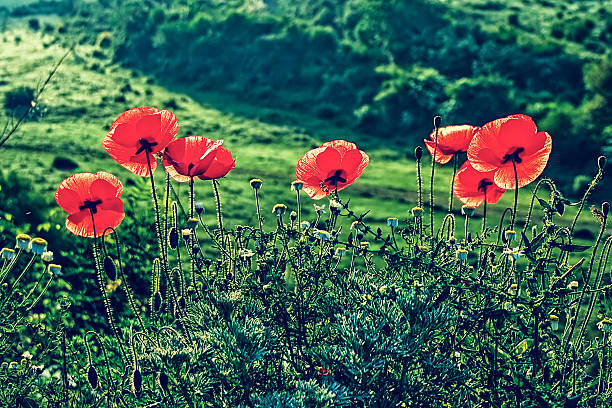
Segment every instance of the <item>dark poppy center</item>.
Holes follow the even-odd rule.
[[[99,199],[95,201],[90,201],[88,200],[84,201],[83,205],[79,207],[80,210],[84,210],[89,209],[93,215],[97,213],[97,205],[101,204],[103,200]]]
[[[343,177],[343,170],[336,170],[333,175],[332,175],[324,180],[325,183],[329,186],[337,187],[339,183],[346,183],[346,180],[347,181],[345,177]]]
[[[149,141],[145,139],[141,139],[138,141],[140,144],[140,146],[137,151],[136,154],[137,155],[144,151],[148,152],[146,153],[151,153],[154,146],[155,146],[159,144],[156,142],[149,142]]]
[[[520,155],[524,150],[524,148],[520,147],[516,147],[518,148],[514,148],[514,151],[503,156],[502,164],[504,164],[508,162],[513,161],[516,163],[521,163],[522,161]]]
[[[493,182],[487,179],[483,179],[479,182],[478,187],[478,191],[482,191],[485,192],[489,186],[494,184]]]

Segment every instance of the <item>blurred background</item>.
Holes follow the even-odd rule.
[[[596,156],[612,151],[612,0],[410,0],[0,0],[0,129],[9,129],[29,107],[50,71],[71,46],[75,47],[58,69],[24,123],[0,148],[0,244],[10,246],[17,231],[47,237],[58,262],[65,266],[66,275],[58,284],[63,291],[96,296],[87,239],[75,239],[62,227],[66,214],[55,204],[53,194],[61,181],[75,172],[106,170],[116,174],[125,184],[126,219],[119,228],[135,270],[148,269],[157,244],[150,225],[152,218],[148,183],[120,167],[104,151],[100,142],[115,118],[130,107],[151,106],[175,111],[180,124],[179,136],[200,135],[223,140],[238,162],[236,169],[220,182],[226,227],[242,223],[256,224],[255,201],[247,180],[255,176],[264,180],[260,198],[268,227],[276,226],[271,207],[280,201],[295,209],[295,198],[288,185],[295,177],[295,163],[306,151],[326,141],[340,138],[353,141],[372,158],[362,178],[342,192],[356,212],[370,211],[367,221],[385,228],[387,217],[397,217],[404,223],[416,201],[416,171],[412,152],[432,131],[432,116],[442,114],[442,125],[469,123],[476,126],[509,114],[524,113],[533,117],[539,128],[553,135],[553,154],[544,175],[553,179],[570,200],[577,201],[596,172]],[[440,218],[447,211],[452,168],[439,166],[434,187]],[[209,182],[196,183],[198,199],[205,202],[205,221],[215,225],[213,193]],[[587,215],[577,228],[579,238],[592,239],[598,223]],[[490,210],[492,224],[514,198],[510,191]],[[529,187],[520,192],[519,221],[525,217],[530,198]],[[604,182],[591,197],[595,203],[609,196],[610,188]],[[428,195],[430,158],[423,158],[424,189]],[[187,198],[188,187],[176,184],[178,197]],[[305,216],[313,215],[312,200],[304,201]],[[81,270],[88,270],[91,286],[83,286]],[[134,286],[146,293],[147,279]],[[89,319],[87,309],[75,319]]]

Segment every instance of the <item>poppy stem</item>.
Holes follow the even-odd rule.
[[[483,215],[483,220],[482,229],[483,241],[484,239],[484,235],[486,228],[487,207],[487,200],[486,187],[484,190]]]
[[[90,207],[90,212],[92,223],[93,232],[94,234],[92,246],[96,276],[97,283],[102,295],[103,303],[105,307],[109,324],[118,344],[122,360],[124,364],[127,362],[127,356],[123,347],[118,327],[116,325],[114,319],[114,312],[104,286],[103,284],[102,269],[99,259],[99,254],[97,244],[97,240],[98,240],[95,226],[95,222],[93,210]]]
[[[167,260],[164,248],[164,237],[162,237],[161,225],[159,211],[159,206],[155,186],[154,178],[151,163],[148,151],[145,154],[147,162],[151,184],[152,200],[153,198],[155,217],[155,227],[158,240],[158,243],[164,271],[167,271],[168,267]]]
[[[260,235],[261,236],[263,237],[263,230],[261,214],[259,202],[258,191],[258,189],[254,189],[255,194],[256,204],[257,215],[259,223]]]
[[[457,169],[457,163],[458,161],[457,154],[454,154],[453,157],[453,176],[452,176],[450,189],[449,196],[449,208],[448,212],[451,213],[453,210],[454,189],[454,185],[455,177]]]
[[[435,137],[434,150],[432,154],[432,164],[430,184],[430,229],[432,244],[434,239],[434,185],[434,178],[436,158],[438,139],[438,134],[439,126],[441,119],[437,114],[434,118]]]
[[[301,226],[301,214],[300,195],[300,190],[296,188],[297,211],[297,225],[298,231],[300,230]]]
[[[213,179],[212,182],[216,201],[217,213],[218,223],[220,234],[220,244],[223,249],[225,247],[224,238],[224,234],[222,221],[222,217],[220,197],[218,189],[218,183],[216,179]],[[221,250],[222,255],[223,255],[223,251]]]
[[[189,183],[190,191],[190,212],[189,217],[192,218],[194,217],[194,183],[193,176],[190,176],[190,185]]]
[[[515,158],[513,156],[512,158],[512,162],[514,173],[515,178],[514,193],[514,202],[511,221],[510,230],[514,229],[516,215],[518,200],[518,177]]]

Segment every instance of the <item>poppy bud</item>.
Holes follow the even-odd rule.
[[[34,238],[30,241],[30,247],[33,253],[37,255],[41,255],[47,250],[47,246],[48,244],[46,240],[42,238],[38,237]]]
[[[24,250],[28,250],[29,245],[31,240],[30,236],[26,234],[18,234],[16,237],[16,248]]]
[[[250,182],[251,187],[255,190],[257,190],[261,188],[263,181],[260,179],[254,178],[256,179],[251,179]]]
[[[387,219],[387,224],[388,226],[393,228],[398,226],[398,219],[394,217],[391,217]]]
[[[602,155],[603,156],[599,156],[597,162],[599,170],[602,171],[604,170],[607,163],[607,159],[606,157]]]
[[[168,235],[168,242],[171,249],[176,249],[178,246],[178,233],[176,228],[172,227],[169,232]]]
[[[300,180],[296,180],[291,183],[291,190],[294,191],[298,191],[302,190],[304,182]]]
[[[423,150],[421,146],[417,146],[414,151],[415,157],[417,161],[420,161],[422,157],[423,153]]]
[[[152,307],[155,313],[159,313],[161,309],[163,299],[162,298],[161,294],[157,291],[153,293],[152,303]]]
[[[194,205],[195,212],[199,215],[203,213],[204,209],[204,204],[201,202],[195,202]]]
[[[604,215],[605,217],[609,213],[609,209],[610,205],[609,202],[603,202],[601,208]]]
[[[140,393],[142,389],[142,376],[140,372],[140,370],[136,369],[132,372],[130,384],[131,386],[131,390],[134,395],[136,395]]]
[[[161,389],[167,393],[168,391],[168,386],[169,380],[167,375],[163,372],[159,372],[157,376],[157,383]]]
[[[115,261],[109,256],[106,256],[104,260],[104,270],[109,280],[113,281],[116,280],[117,274]]]
[[[439,115],[435,115],[433,119],[434,128],[439,128],[441,124],[441,116]]]
[[[96,370],[94,366],[90,364],[88,371],[88,381],[93,390],[97,389],[98,383],[98,375]]]
[[[15,251],[13,249],[7,248],[2,248],[0,251],[0,255],[2,258],[3,259],[8,260],[12,260],[13,259],[15,255]]]

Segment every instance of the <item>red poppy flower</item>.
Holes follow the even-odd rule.
[[[65,223],[67,229],[77,235],[90,238],[94,238],[94,226],[92,222],[92,212],[95,224],[96,234],[100,236],[107,227],[116,228],[122,221],[124,217],[124,205],[120,198],[123,191],[123,185],[117,177],[107,172],[101,171],[94,174],[90,173],[77,173],[62,181],[55,194],[55,198],[59,206],[69,214]]]
[[[430,140],[424,140],[426,146],[433,158],[435,150],[435,161],[441,164],[449,163],[453,155],[462,152],[466,152],[474,135],[478,128],[470,125],[454,125],[452,126],[443,127],[438,129],[438,141],[436,150],[435,148],[435,130],[430,135]]]
[[[497,186],[494,182],[495,171],[485,172],[479,172],[472,167],[469,161],[466,161],[456,174],[454,180],[453,191],[462,203],[473,207],[477,207],[484,203],[486,194],[486,203],[493,204],[497,203],[506,190]]]
[[[138,176],[149,176],[147,157],[151,164],[151,171],[155,171],[157,165],[154,154],[163,150],[176,136],[179,126],[175,115],[167,110],[161,110],[151,107],[141,107],[127,110],[113,122],[110,130],[103,139],[103,146],[114,160],[119,164]]]
[[[311,198],[317,200],[324,197],[336,189],[339,191],[351,184],[362,174],[369,162],[369,156],[364,152],[358,149],[355,144],[342,140],[336,140],[324,143],[319,147],[308,151],[298,162],[296,168],[296,179],[304,181],[303,189]]]
[[[516,114],[487,123],[475,133],[467,153],[468,159],[476,170],[483,172],[495,171],[494,180],[499,187],[507,189],[514,189],[516,184],[513,164],[513,160],[516,165],[518,180],[518,188],[522,187],[534,181],[543,171],[547,163],[552,147],[552,138],[547,132],[538,132],[535,124],[529,116]]]
[[[214,141],[208,138],[201,136],[191,136],[175,140],[169,144],[165,150],[163,162],[166,170],[175,181],[182,182],[190,181],[190,177],[197,177],[203,180],[217,179],[224,176],[235,167],[235,162],[230,151],[222,146],[223,140]]]

